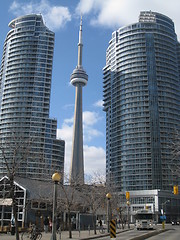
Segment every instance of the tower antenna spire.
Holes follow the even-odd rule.
[[[80,27],[79,32],[79,36],[78,51],[78,67],[81,67],[82,65],[82,50],[83,46],[82,39],[82,16],[81,14]]]

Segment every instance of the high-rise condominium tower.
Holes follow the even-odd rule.
[[[86,85],[88,80],[88,76],[84,70],[82,64],[82,49],[83,45],[82,40],[82,19],[81,17],[80,29],[79,33],[78,54],[78,64],[74,70],[71,76],[71,83],[76,89],[75,103],[74,120],[74,131],[73,135],[72,152],[71,170],[70,175],[70,182],[73,183],[83,184],[84,182],[84,169],[83,148],[83,135],[82,114],[82,87]]]
[[[107,180],[114,180],[120,191],[142,190],[157,189],[172,190],[172,185],[174,182],[173,174],[169,167],[172,157],[171,149],[170,145],[174,134],[180,126],[180,75],[179,52],[179,45],[175,31],[173,21],[168,17],[158,13],[149,11],[140,12],[139,22],[123,27],[112,33],[112,38],[109,43],[106,54],[106,65],[103,70],[104,72],[104,110],[106,114],[106,166]]]
[[[14,165],[18,174],[24,177],[28,177],[36,179],[49,179],[54,171],[63,171],[64,165],[64,141],[56,139],[57,121],[49,118],[51,83],[54,43],[54,33],[47,28],[44,24],[41,15],[32,14],[16,18],[8,24],[11,29],[8,33],[6,38],[4,44],[0,77],[0,144],[4,151],[6,159],[10,166]],[[3,154],[0,154],[0,174],[7,173],[7,168],[4,163],[5,161]],[[22,156],[24,149],[25,151]]]

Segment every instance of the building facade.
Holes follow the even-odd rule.
[[[9,24],[10,30],[7,35],[4,44],[0,76],[0,143],[3,154],[0,154],[0,175],[7,173],[7,165],[3,163],[6,161],[11,169],[15,168],[17,173],[22,177],[28,177],[34,179],[49,179],[54,171],[63,171],[64,167],[64,150],[65,144],[63,140],[56,139],[57,121],[49,118],[51,83],[54,45],[54,33],[45,26],[41,15],[31,14],[14,19]]]
[[[52,198],[54,189],[52,181],[41,181],[27,178],[15,177],[14,181],[14,185],[15,199],[17,219],[20,232],[23,231],[34,223],[39,230],[44,231],[44,220],[47,215],[51,221],[52,217]],[[70,208],[71,214],[72,229],[81,230],[89,229],[90,226],[93,230],[93,222],[92,220],[96,221],[96,218],[105,216],[104,217],[105,220],[106,211],[104,207],[96,209],[96,217],[92,212],[92,210],[89,204],[89,201],[85,201],[85,197],[91,199],[93,194],[98,193],[96,201],[101,202],[105,201],[103,194],[98,194],[104,192],[104,186],[96,186],[96,187],[89,185],[84,186],[83,191],[70,185],[62,185],[60,184],[57,189],[57,209],[56,214],[62,230],[69,230],[69,218],[68,214],[69,210],[69,205],[71,204]],[[12,190],[9,179],[6,175],[2,178],[0,178],[0,232],[10,232],[10,222],[13,217],[12,204],[12,199],[10,193]],[[68,199],[70,201],[68,205],[66,203]]]
[[[158,13],[149,11],[140,12],[139,22],[123,27],[112,33],[112,38],[109,43],[106,53],[106,65],[103,70],[104,76],[103,84],[104,100],[104,110],[106,113],[106,172],[108,181],[113,180],[119,191],[125,192],[126,191],[150,190],[155,189],[168,190],[172,193],[172,186],[177,183],[177,176],[173,176],[170,165],[173,158],[171,146],[175,132],[180,128],[180,82],[179,45],[175,31],[173,21],[168,17]]]

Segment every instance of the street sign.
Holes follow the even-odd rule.
[[[164,215],[162,216],[160,216],[161,221],[162,220],[166,220],[166,216]]]

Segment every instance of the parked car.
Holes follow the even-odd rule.
[[[174,220],[170,223],[172,223],[172,225],[180,225],[180,222],[176,220]]]

